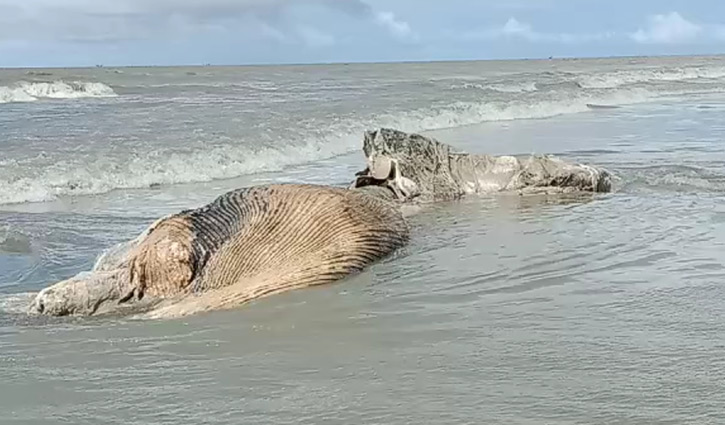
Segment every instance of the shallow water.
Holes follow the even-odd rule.
[[[156,185],[201,182],[265,171],[277,172],[285,168],[357,151],[362,131],[384,125],[407,131],[427,131],[493,121],[543,118],[588,111],[590,105],[609,106],[628,105],[700,93],[725,93],[725,57],[700,57],[696,58],[646,58],[570,60],[250,67],[238,67],[0,70],[0,204],[55,200],[69,195],[104,193],[118,188],[144,188]]]
[[[235,310],[164,321],[131,321],[124,319],[32,319],[18,313],[30,292],[89,267],[102,248],[133,236],[159,215],[206,202],[225,190],[252,183],[283,180],[345,183],[364,161],[358,153],[305,164],[279,173],[245,176],[232,180],[138,190],[119,190],[89,198],[62,198],[50,203],[2,206],[0,243],[0,304],[0,424],[94,423],[309,424],[367,423],[384,424],[725,424],[724,310],[725,182],[725,98],[710,94],[536,120],[489,123],[432,132],[436,137],[463,150],[496,153],[546,152],[610,168],[618,177],[615,193],[594,196],[544,197],[492,196],[436,205],[411,218],[414,236],[409,246],[360,275],[333,285],[270,297]]]

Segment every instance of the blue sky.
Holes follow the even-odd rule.
[[[346,0],[0,0],[0,66],[54,66],[176,64],[234,64],[482,59],[630,55],[701,54],[725,52],[725,0]]]

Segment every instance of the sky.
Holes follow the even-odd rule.
[[[717,54],[725,52],[725,1],[721,0],[0,0],[0,67],[45,66],[224,64],[308,63],[449,60],[654,55]]]

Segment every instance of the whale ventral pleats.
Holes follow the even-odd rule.
[[[550,156],[498,156],[457,152],[450,146],[429,137],[384,128],[364,133],[363,145],[366,167],[348,187],[295,183],[259,185],[226,192],[206,205],[160,218],[134,239],[111,249],[101,256],[91,271],[48,287],[36,297],[30,310],[43,314],[94,314],[102,305],[114,307],[120,304],[153,304],[156,317],[168,317],[215,309],[229,308],[263,297],[295,289],[334,282],[362,270],[408,243],[410,230],[404,216],[427,202],[453,200],[468,195],[509,191],[521,194],[536,193],[611,192],[611,174],[601,168],[569,162]]]

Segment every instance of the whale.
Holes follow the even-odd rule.
[[[205,310],[226,308],[285,291],[329,283],[358,272],[407,243],[409,228],[392,195],[385,194],[382,188],[359,190],[304,184],[273,184],[239,189],[223,194],[207,205],[160,218],[133,240],[114,247],[100,257],[92,269],[43,289],[34,299],[30,308],[34,312],[51,316],[90,315],[117,310],[124,305],[142,305],[145,310],[153,310],[157,316],[180,316]]]
[[[450,146],[433,138],[386,128],[364,132],[363,145],[366,167],[357,173],[347,186],[289,183],[259,185],[228,191],[205,205],[159,218],[133,239],[111,247],[100,255],[92,268],[44,288],[33,299],[28,307],[28,313],[51,316],[125,314],[148,318],[168,318],[232,308],[279,293],[336,282],[358,273],[407,245],[410,239],[409,217],[427,205],[454,200],[469,196],[508,192],[524,195],[535,193],[553,195],[576,192],[598,193],[612,191],[612,175],[603,168],[563,160],[549,155],[503,156],[457,152]]]

